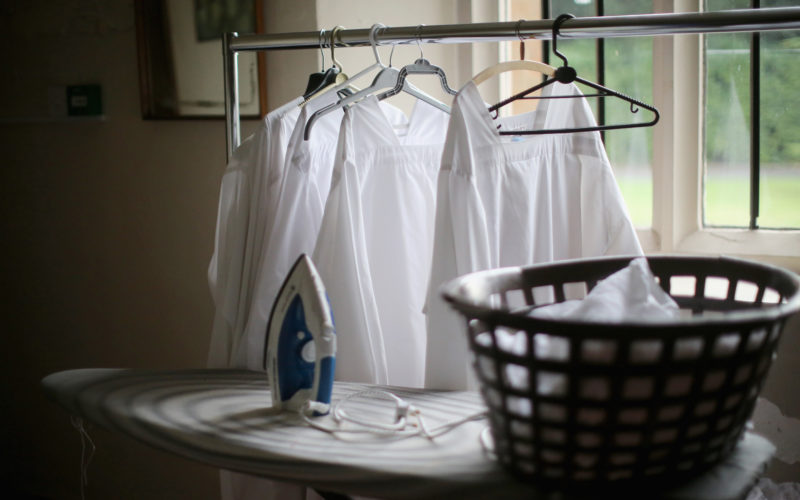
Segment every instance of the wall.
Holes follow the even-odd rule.
[[[0,212],[2,216],[2,283],[0,353],[3,369],[0,419],[0,447],[4,456],[3,486],[14,497],[79,498],[80,439],[66,412],[44,398],[39,379],[55,371],[84,367],[176,368],[204,366],[213,310],[206,282],[206,270],[212,250],[218,192],[225,159],[223,121],[142,121],[140,113],[133,2],[47,1],[4,2],[0,8],[2,119],[0,126]],[[218,498],[217,471],[164,453],[115,434],[96,429],[89,431],[98,448],[89,469],[87,498]],[[104,95],[106,121],[54,121],[47,118],[47,86],[100,82]]]

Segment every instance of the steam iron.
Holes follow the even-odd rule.
[[[336,338],[332,313],[322,280],[309,257],[304,253],[298,258],[285,280],[273,305],[266,331],[264,363],[268,374],[273,408],[297,411],[309,407],[315,415],[327,414],[331,400],[335,365]]]

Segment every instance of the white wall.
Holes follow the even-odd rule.
[[[274,109],[304,93],[309,73],[319,71],[319,64],[317,60],[318,51],[306,50],[287,50],[285,51],[271,51],[266,53],[267,67],[266,71],[267,75],[268,109]],[[265,18],[265,33],[276,33],[310,31],[316,30],[318,25],[315,0],[264,0]]]

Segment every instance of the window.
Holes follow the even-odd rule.
[[[764,228],[800,228],[800,112],[794,104],[800,99],[793,77],[800,76],[800,35],[795,31],[780,32],[712,34],[704,36],[705,105],[704,124],[704,190],[703,221],[705,226]],[[796,5],[796,0],[706,0],[705,9],[710,11],[737,8],[778,7]]]
[[[619,91],[644,102],[653,102],[652,61],[653,40],[646,37],[572,40],[559,40],[559,49],[582,77]],[[652,224],[653,193],[652,160],[653,132],[651,128],[635,128],[615,131],[604,135],[606,149],[633,221],[637,227],[649,228]],[[515,1],[511,4],[509,19],[535,19],[540,12],[542,18],[554,18],[563,13],[569,13],[579,17],[606,15],[644,14],[653,12],[653,0],[545,0],[535,14],[527,2]],[[611,99],[590,99],[598,123],[602,124],[627,123],[633,119],[625,103]],[[550,43],[532,50],[529,59],[537,57],[553,65],[562,63],[558,58],[554,61],[550,51]],[[525,104],[520,104],[513,112],[518,113]]]
[[[742,255],[759,258],[800,270],[800,173],[800,110],[791,104],[800,101],[800,92],[792,83],[800,72],[800,32],[794,31],[760,32],[757,62],[760,85],[757,115],[750,111],[750,85],[751,34],[747,33],[567,40],[559,40],[559,48],[582,76],[657,106],[662,120],[653,128],[608,131],[605,135],[606,149],[645,251]],[[509,0],[505,20],[553,18],[566,12],[579,16],[616,15],[748,8],[757,0],[706,0],[702,2],[674,0],[541,0],[535,14],[520,7],[529,2]],[[528,41],[528,58],[548,61],[549,43]],[[756,171],[751,170],[750,130],[757,130],[760,148]],[[599,122],[610,123],[622,116],[614,110],[594,108]],[[760,0],[760,7],[795,5],[797,0]],[[752,225],[749,204],[752,190],[759,214]],[[517,58],[516,44],[503,57]]]

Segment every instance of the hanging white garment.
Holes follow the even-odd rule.
[[[598,132],[524,136],[501,136],[475,85],[469,81],[454,100],[438,183],[435,239],[426,310],[428,330],[425,386],[431,388],[460,390],[477,388],[469,361],[464,320],[445,304],[438,292],[442,284],[460,275],[484,269],[541,263],[574,258],[621,254],[640,255],[642,251]],[[504,130],[571,128],[596,125],[587,99],[543,99],[534,113],[498,119]],[[545,88],[546,95],[581,95],[576,85],[556,83]]]
[[[303,130],[307,119],[313,111],[333,100],[334,96],[321,96],[317,100],[311,101],[299,111],[285,153],[279,192],[275,196],[277,203],[274,221],[267,236],[266,244],[258,260],[259,273],[254,286],[253,300],[243,332],[231,356],[233,366],[262,370],[266,326],[274,299],[285,276],[293,263],[294,255],[313,249],[318,223],[314,226],[314,213],[320,213],[316,220],[321,219],[321,212],[327,192],[338,130],[343,113],[332,113],[319,121],[313,131],[312,140],[303,141]],[[223,500],[289,500],[318,499],[318,495],[302,486],[273,481],[245,474],[222,471],[220,477]]]
[[[306,104],[301,110],[289,140],[274,222],[269,233],[266,248],[260,258],[253,302],[243,336],[234,354],[236,366],[262,371],[266,328],[273,303],[283,281],[299,255],[313,252],[330,187],[338,137],[343,115],[342,111],[329,113],[316,122],[308,142],[303,139],[305,124],[314,111],[336,100],[336,94],[325,94]],[[223,498],[227,500],[318,500],[320,496],[302,486],[272,481],[248,475],[224,471],[221,475]],[[391,123],[398,123],[405,119],[403,113],[391,105],[381,105]]]
[[[423,308],[432,248],[436,182],[448,118],[447,114],[421,101],[416,102],[410,118],[404,123],[391,123],[373,96],[346,111],[340,134],[330,192],[313,258],[328,291],[337,331],[337,355],[336,378],[342,380],[420,387],[424,380],[425,328]]]
[[[285,162],[274,222],[270,229],[265,247],[259,258],[259,271],[254,288],[254,300],[249,312],[242,337],[234,354],[237,365],[257,370],[263,370],[264,344],[267,324],[273,303],[282,283],[300,253],[310,253],[313,249],[330,183],[330,177],[342,113],[330,113],[317,122],[309,141],[303,140],[303,132],[307,118],[316,110],[335,100],[335,94],[321,96],[305,105],[300,112],[286,150]]]
[[[258,303],[256,284],[263,265],[262,257],[266,249],[276,216],[284,169],[287,145],[300,112],[298,105],[303,101],[301,97],[267,114],[258,130],[243,141],[233,154],[223,177],[220,194],[214,252],[208,270],[209,283],[216,308],[207,366],[214,368],[247,366],[240,353],[246,322],[253,306]],[[220,471],[221,497],[226,500],[273,499],[293,497],[299,499],[306,498],[305,487],[280,483],[271,483],[259,478],[227,471]]]
[[[338,99],[336,94],[327,94],[307,103],[299,114],[286,151],[286,157],[274,221],[272,225],[262,254],[258,256],[257,273],[254,286],[253,299],[241,339],[234,352],[235,366],[258,370],[263,370],[264,344],[267,324],[273,303],[286,276],[300,254],[313,252],[329,191],[338,137],[343,115],[341,110],[327,114],[316,122],[308,142],[302,138],[306,121],[315,111]],[[385,112],[394,123],[405,118],[401,111],[391,105],[381,105]]]
[[[253,297],[253,287],[258,269],[257,262],[265,247],[265,239],[274,218],[284,163],[284,156],[291,133],[299,112],[298,105],[303,99],[298,98],[267,114],[256,132],[244,140],[231,157],[222,179],[218,209],[214,252],[208,268],[208,281],[216,309],[207,364],[212,368],[238,366],[234,361],[235,345],[241,334]]]

